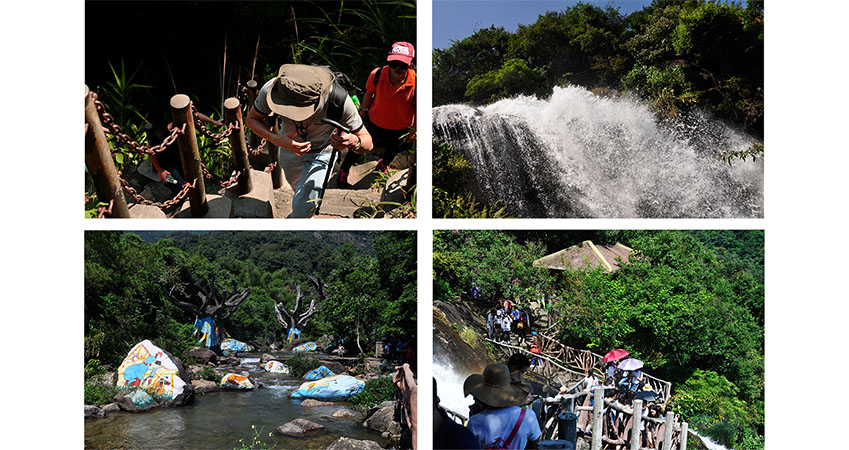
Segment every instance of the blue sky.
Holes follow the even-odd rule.
[[[529,0],[525,1],[511,0],[434,0],[432,8],[433,24],[433,48],[447,48],[453,40],[460,40],[471,35],[476,29],[487,28],[491,25],[502,26],[508,31],[513,32],[517,30],[519,24],[526,25],[534,23],[540,15],[548,11],[560,11],[577,3],[576,1]],[[651,4],[651,0],[621,0],[613,2],[609,0],[586,0],[583,2],[604,7],[609,4],[619,8],[622,14],[629,14]]]

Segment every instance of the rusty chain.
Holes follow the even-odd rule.
[[[153,146],[147,146],[133,140],[115,121],[112,115],[107,112],[104,104],[97,99],[97,94],[92,92],[94,104],[99,115],[105,132],[114,136],[117,141],[136,153],[151,155],[163,151],[175,142],[178,136],[186,133],[187,123],[180,128],[173,128],[170,135],[164,139],[161,144]],[[155,206],[164,209],[170,208],[184,199],[190,189],[195,187],[196,181],[184,184],[180,192],[172,199],[165,202],[154,202],[146,199],[122,177],[119,170],[118,176],[124,190],[140,204]],[[194,124],[198,130],[218,143],[232,135],[233,131],[241,129],[239,122],[233,122],[222,133],[215,133],[210,130],[199,117],[195,105],[191,106]],[[236,183],[243,172],[239,171],[228,180],[216,182],[218,185],[226,189]],[[259,146],[255,149],[247,145],[250,155],[256,156],[260,154],[267,144],[267,139],[262,139]],[[98,207],[98,218],[106,214],[111,214],[112,204],[110,200],[110,207]],[[205,178],[210,179],[217,178],[200,162]],[[270,173],[278,165],[275,161],[265,168],[263,172]],[[89,125],[87,124],[84,132],[88,133]]]
[[[193,180],[191,184],[187,183],[184,184],[180,192],[172,199],[164,202],[154,202],[146,199],[140,195],[136,189],[129,185],[127,181],[121,177],[121,173],[119,170],[118,176],[124,190],[135,199],[137,203],[146,205],[155,206],[161,209],[167,209],[177,204],[182,201],[190,190],[196,186],[196,180]]]
[[[173,128],[170,135],[165,138],[161,144],[152,146],[147,146],[133,140],[130,136],[123,132],[123,129],[115,122],[113,117],[105,109],[105,105],[97,99],[97,94],[93,92],[93,102],[100,116],[104,131],[114,136],[117,141],[124,145],[132,151],[137,153],[151,155],[163,151],[175,142],[178,136],[185,133],[186,125],[180,128]]]
[[[114,205],[114,199],[111,199],[108,206],[102,206],[97,208],[97,214],[96,218],[100,219],[104,218],[105,215],[110,215],[111,217],[113,207]]]

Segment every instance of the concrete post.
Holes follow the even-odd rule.
[[[641,450],[641,434],[640,429],[642,418],[642,411],[643,401],[639,399],[633,401],[633,418],[631,430],[631,435],[630,450]]]
[[[85,85],[85,122],[88,126],[85,135],[85,162],[94,184],[99,200],[108,203],[111,199],[113,203],[111,217],[118,218],[130,218],[130,213],[123,192],[118,175],[98,113],[93,98],[94,94]]]
[[[191,107],[191,101],[187,95],[177,94],[171,98],[170,104],[174,126],[178,128],[185,126],[185,133],[178,135],[177,140],[184,176],[189,183],[195,180],[195,187],[189,190],[188,195],[190,206],[191,215],[195,217],[204,216],[208,211],[208,205],[206,197],[205,186],[195,131],[194,119]]]
[[[679,442],[680,442],[679,446],[679,450],[686,450],[687,446],[688,430],[688,424],[687,422],[683,422],[681,426],[681,434]]]
[[[241,114],[240,102],[237,98],[231,97],[224,101],[224,110],[225,124],[229,125],[236,122],[239,125],[238,129],[234,129],[229,138],[234,158],[235,168],[240,174],[237,179],[238,181],[237,192],[240,196],[249,193],[253,188],[251,180],[250,166],[247,148],[244,135],[244,129]]]

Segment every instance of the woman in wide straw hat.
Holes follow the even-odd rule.
[[[480,410],[469,418],[468,427],[477,437],[483,448],[493,448],[524,449],[528,443],[540,439],[541,432],[536,414],[531,409],[524,409],[517,406],[526,399],[527,393],[511,382],[510,372],[506,364],[489,364],[481,374],[473,374],[464,381],[464,394],[473,396]]]

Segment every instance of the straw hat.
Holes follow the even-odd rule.
[[[267,92],[267,102],[271,110],[277,114],[295,121],[304,121],[322,108],[333,85],[334,75],[327,69],[322,67],[297,64],[286,64],[281,66],[274,84]]]
[[[527,394],[511,383],[509,368],[503,364],[497,363],[488,365],[483,372],[483,374],[475,374],[471,375],[465,380],[463,388],[465,396],[471,395],[481,402],[491,407],[500,408],[519,404],[526,398]]]

